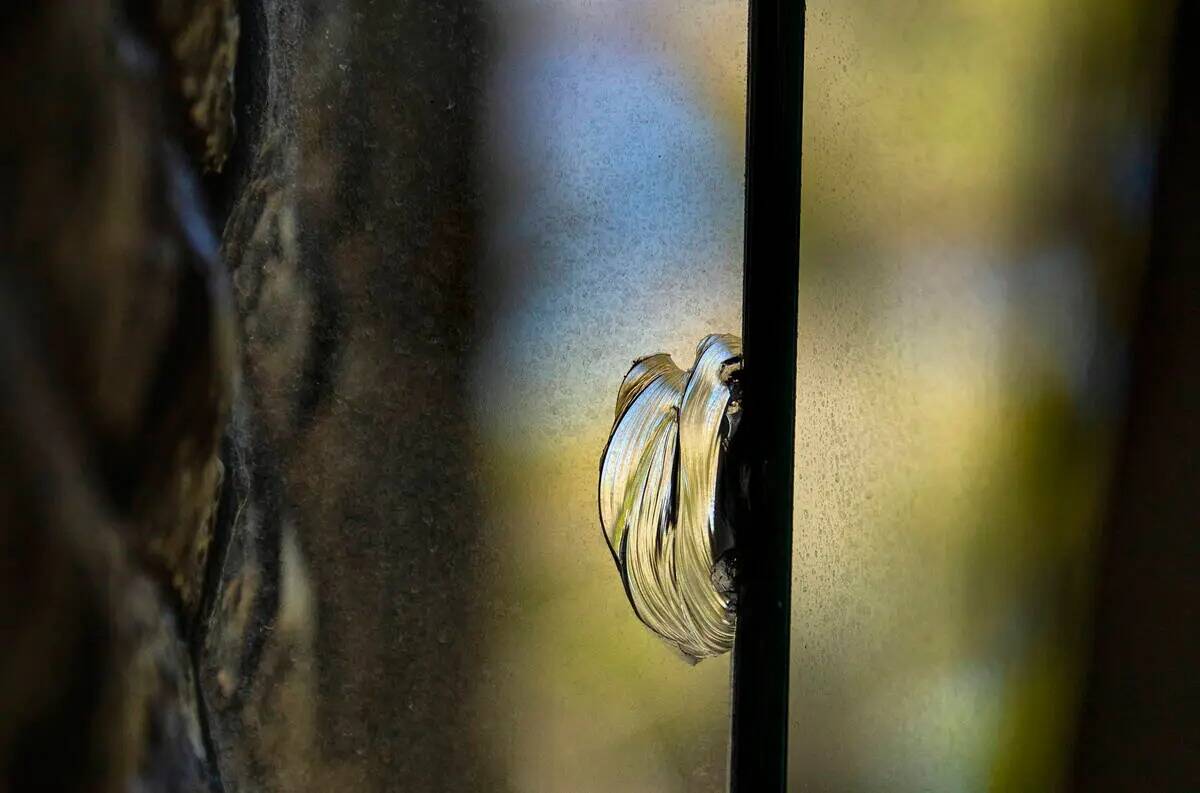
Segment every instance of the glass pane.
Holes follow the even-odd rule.
[[[1095,535],[1120,407],[1122,357],[1144,244],[1168,6],[1131,0],[879,3],[866,0],[810,0],[805,97],[790,761],[792,788],[815,791],[1054,790],[1070,747]]]
[[[690,667],[637,621],[627,603],[597,523],[596,486],[599,458],[612,423],[616,388],[634,357],[667,350],[681,366],[690,366],[697,341],[709,332],[740,332],[746,12],[745,2],[557,2],[497,3],[498,56],[490,83],[485,154],[490,182],[489,243],[482,270],[486,310],[479,353],[472,363],[475,432],[490,561],[476,596],[495,605],[481,632],[478,742],[514,791],[723,790],[728,736],[728,656]]]

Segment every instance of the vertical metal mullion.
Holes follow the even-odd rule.
[[[745,514],[738,537],[738,625],[734,651],[730,783],[734,793],[767,793],[786,790],[787,775],[791,557],[799,242],[801,135],[805,6],[803,0],[750,0],[743,329],[744,368],[742,373],[744,417],[736,442],[748,489]]]

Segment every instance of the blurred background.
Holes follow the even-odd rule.
[[[1107,508],[1115,442],[1122,427],[1127,355],[1144,264],[1171,4],[1024,1],[1018,2],[810,2],[805,94],[790,771],[797,790],[1056,790],[1069,764],[1086,657],[1097,533]]]
[[[1122,409],[1127,350],[1144,257],[1171,5],[1133,2],[814,0],[808,3],[798,388],[790,770],[796,790],[1054,790],[1066,773],[1081,687],[1095,547]],[[482,691],[504,729],[481,736],[520,790],[720,790],[724,784],[728,707],[726,660],[686,667],[631,618],[594,525],[596,457],[611,422],[612,386],[632,357],[665,349],[686,367],[695,339],[739,327],[746,4],[733,2],[618,3],[563,1],[498,5],[501,53],[490,88],[489,152],[496,196],[484,291],[495,303],[483,353],[474,365],[488,511],[514,563],[496,570],[494,596],[520,605],[516,617],[491,627],[486,655],[508,684]]]

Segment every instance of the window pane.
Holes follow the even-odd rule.
[[[489,183],[490,237],[483,265],[484,324],[480,352],[472,363],[481,484],[491,556],[477,596],[494,603],[493,616],[482,629],[479,742],[515,791],[723,790],[728,736],[728,657],[689,666],[638,622],[629,608],[596,520],[596,486],[599,458],[612,422],[616,388],[634,357],[667,350],[686,368],[701,337],[712,332],[740,333],[746,10],[745,2],[557,2],[495,3],[500,44],[489,93],[485,154]]]
[[[1123,350],[1144,244],[1168,5],[1121,0],[1106,3],[937,1],[916,3],[810,0],[808,14],[799,346],[790,767],[792,787],[807,790],[953,791],[1054,789],[1070,746],[1095,535],[1119,412]]]

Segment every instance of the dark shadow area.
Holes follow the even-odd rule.
[[[1196,219],[1200,182],[1200,111],[1195,103],[1194,78],[1200,71],[1200,7],[1184,1],[1178,8],[1170,68],[1171,89],[1164,119],[1153,208],[1150,247],[1138,321],[1134,332],[1128,411],[1104,529],[1093,642],[1074,764],[1073,789],[1081,791],[1188,791],[1200,788],[1200,635],[1200,499],[1200,309],[1200,227]]]

